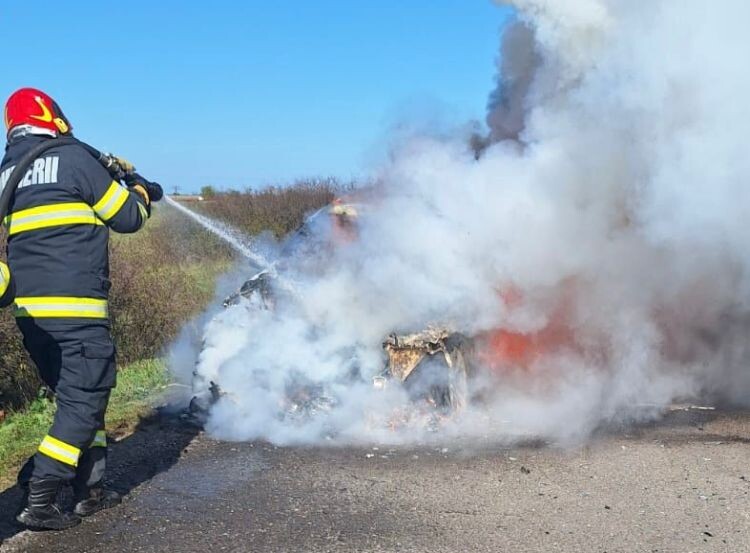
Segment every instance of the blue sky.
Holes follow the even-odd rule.
[[[483,118],[487,96],[493,86],[500,27],[511,13],[487,0],[202,0],[130,0],[123,2],[5,0],[0,8],[4,49],[0,94],[3,100],[19,86],[36,86],[48,92],[59,102],[74,125],[76,134],[96,147],[129,157],[145,175],[161,181],[170,192],[177,185],[183,193],[209,183],[221,188],[244,188],[309,176],[355,177],[372,167],[387,140],[388,130],[404,119],[438,117],[450,123]]]

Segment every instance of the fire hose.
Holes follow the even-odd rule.
[[[27,152],[17,164],[12,172],[0,197],[0,222],[6,217],[10,203],[19,184],[33,163],[41,154],[50,149],[70,145],[77,145],[82,147],[104,167],[117,182],[124,182],[133,179],[144,185],[151,201],[157,202],[163,198],[163,188],[157,183],[146,180],[136,172],[133,166],[123,167],[117,157],[111,154],[101,152],[95,148],[73,137],[62,137],[44,141]]]

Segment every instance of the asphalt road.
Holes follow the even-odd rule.
[[[450,446],[403,448],[278,448],[262,443],[221,443],[167,419],[148,421],[137,434],[112,447],[115,480],[128,494],[122,506],[86,520],[78,527],[63,533],[19,533],[9,523],[18,491],[5,491],[0,498],[0,538],[6,538],[0,552],[95,552],[347,552],[351,551],[458,552],[715,552],[750,552],[750,413],[675,412],[658,424],[600,437],[585,447],[565,451],[537,445],[508,449],[486,445],[470,451]]]

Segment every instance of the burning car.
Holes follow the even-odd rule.
[[[399,386],[413,404],[446,415],[460,411],[472,402],[481,400],[480,394],[472,392],[471,381],[483,374],[501,378],[510,372],[529,370],[537,357],[556,348],[572,344],[572,336],[564,322],[565,306],[561,305],[559,311],[541,332],[527,333],[498,329],[471,336],[458,330],[439,325],[404,333],[392,333],[383,339],[383,368],[371,381],[375,391]],[[279,283],[278,273],[285,270],[285,257],[324,262],[333,249],[357,244],[359,216],[367,209],[363,205],[338,200],[313,214],[283,246],[280,257],[273,269],[263,269],[244,282],[239,289],[224,300],[224,309],[233,309],[273,311],[281,295],[287,293]],[[337,402],[335,395],[318,383],[299,378],[288,385],[280,410],[284,417],[308,416],[331,409]],[[191,403],[191,410],[200,413],[225,394],[220,383],[205,374],[196,377],[196,394]],[[509,285],[497,294],[510,311],[523,303],[521,294]],[[345,377],[353,381],[364,381],[354,357]],[[312,264],[304,270],[316,270]]]

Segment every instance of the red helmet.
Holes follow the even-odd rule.
[[[22,88],[13,93],[8,100],[5,107],[5,123],[7,131],[19,125],[31,125],[62,134],[67,134],[71,131],[72,127],[56,102],[49,96],[40,90],[32,88]]]

